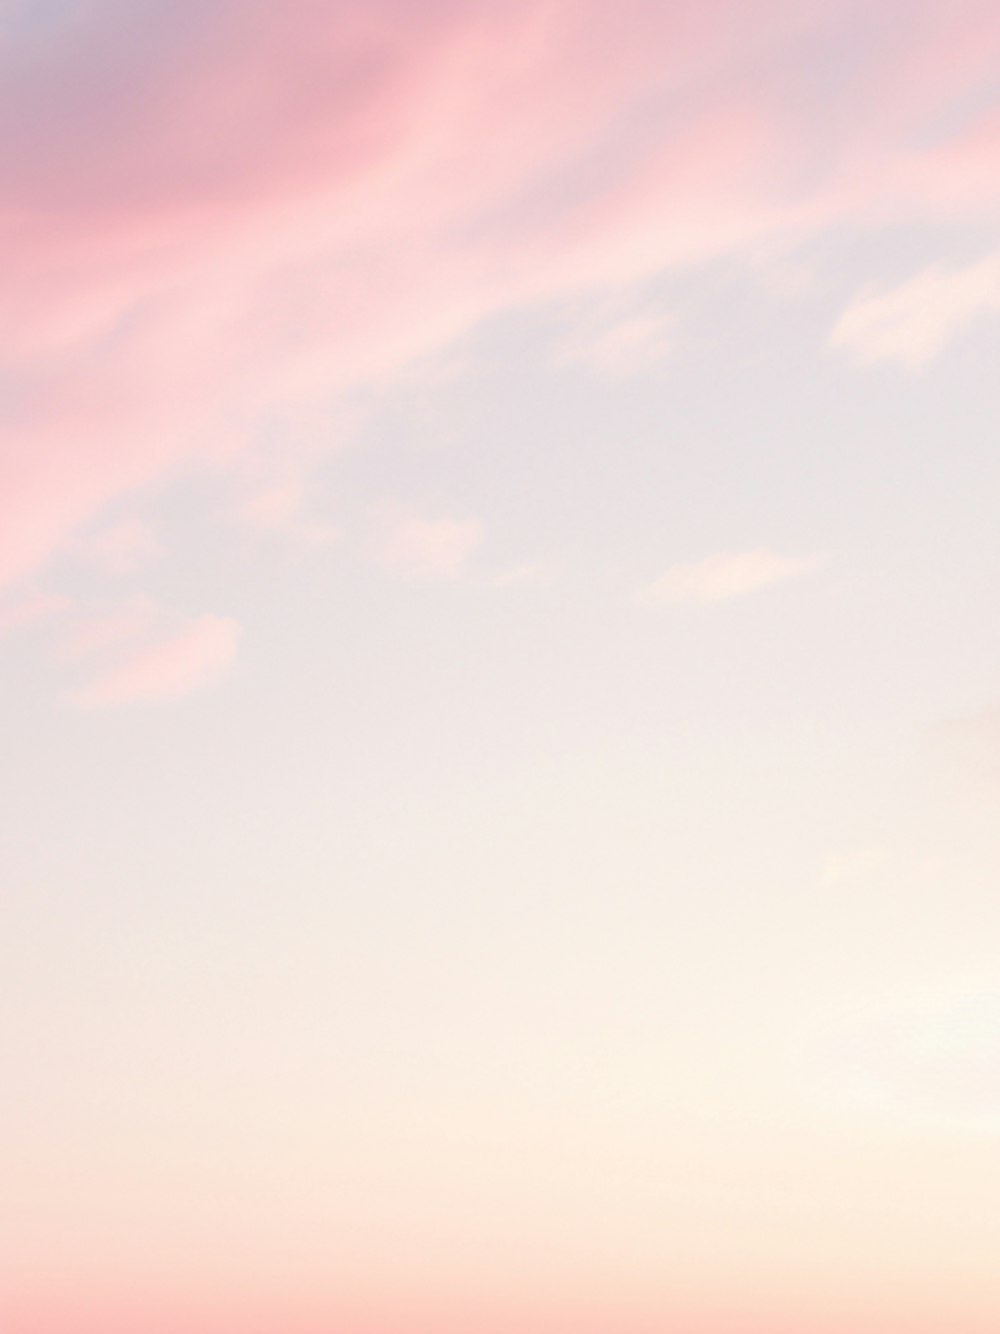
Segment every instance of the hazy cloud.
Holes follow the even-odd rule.
[[[98,676],[71,697],[82,708],[108,707],[142,701],[161,701],[179,698],[208,687],[224,675],[234,660],[240,635],[240,625],[232,618],[204,615],[194,620],[180,632],[149,647],[141,649]]]
[[[557,362],[582,364],[598,373],[614,378],[622,378],[643,371],[665,359],[673,349],[676,323],[671,315],[655,312],[640,312],[617,317],[584,327],[563,340],[556,352]]]
[[[831,333],[830,344],[862,363],[890,362],[915,371],[933,359],[957,336],[981,316],[1000,313],[1000,253],[962,268],[930,267],[895,287],[870,290],[859,295],[848,305]]]
[[[379,523],[380,530],[374,544],[376,556],[386,569],[404,579],[422,581],[455,579],[463,572],[471,556],[483,541],[484,525],[477,519],[448,517],[430,518],[408,515],[400,515],[387,521],[383,518]]]
[[[786,557],[764,549],[739,553],[721,553],[694,563],[675,565],[640,592],[640,601],[652,604],[707,604],[723,601],[751,593],[771,585],[804,576],[816,570],[822,562],[818,556]]]

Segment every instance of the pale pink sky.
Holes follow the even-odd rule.
[[[0,733],[4,738],[0,935],[6,1104],[0,1118],[0,1327],[22,1334],[915,1334],[987,1334],[1000,1324],[995,1223],[1000,1204],[999,636],[996,627],[1000,289],[1000,11],[992,0],[620,0],[0,0]]]

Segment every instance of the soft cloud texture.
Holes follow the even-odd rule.
[[[710,604],[736,598],[813,572],[821,563],[818,557],[785,557],[763,549],[740,553],[721,553],[695,563],[674,565],[640,593],[641,600],[651,604]]]
[[[954,338],[981,317],[1000,314],[1000,253],[959,269],[939,265],[923,271],[895,287],[860,294],[848,305],[831,334],[831,345],[863,363],[893,362],[909,370],[919,369],[941,352]]]
[[[447,517],[431,518],[402,514],[391,516],[387,514],[377,521],[378,534],[374,542],[373,551],[386,569],[404,579],[419,581],[451,580],[459,576],[484,538],[484,526],[476,519]]]
[[[240,626],[232,618],[204,615],[194,620],[178,634],[135,652],[104,672],[73,695],[73,702],[84,708],[110,707],[138,702],[176,699],[208,687],[224,675],[233,662],[240,636]]]
[[[523,563],[500,571],[489,580],[491,586],[498,589],[515,587],[540,586],[551,584],[557,576],[557,569],[553,561],[537,561]]]
[[[670,316],[657,312],[637,312],[631,314],[603,320],[581,329],[565,340],[557,354],[557,360],[566,363],[579,363],[600,374],[616,378],[643,371],[662,361],[671,351],[675,337],[674,322]]]
[[[238,507],[237,516],[241,521],[262,532],[274,534],[306,547],[323,548],[335,545],[339,542],[341,533],[334,525],[312,517],[307,508],[305,484],[300,478],[273,483],[254,493]]]
[[[751,8],[734,0],[627,1],[612,14],[595,0],[479,6],[465,0],[324,7],[311,0],[152,4],[141,10],[102,0],[32,34],[15,24],[0,47],[0,122],[14,128],[0,153],[0,234],[6,259],[0,289],[0,372],[18,388],[3,404],[5,447],[0,473],[0,581],[9,582],[39,566],[112,499],[194,468],[217,468],[254,445],[260,415],[288,421],[360,380],[384,377],[496,312],[739,252],[766,239],[782,248],[832,222],[995,215],[998,148],[995,111],[954,120],[954,109],[987,84],[1000,46],[996,9],[968,0],[942,11],[891,2],[871,11],[844,0],[821,9],[775,0]],[[606,336],[598,360],[649,346],[651,330],[634,326]],[[937,333],[889,341],[909,358],[924,355]],[[288,448],[315,447],[291,429]],[[819,79],[836,50],[835,76]]]
[[[17,1095],[0,1100],[1,1328],[29,1334],[997,1334],[996,1197],[962,1113],[991,1099],[988,1037],[958,1051],[940,976],[991,975],[1000,936],[994,723],[971,718],[986,793],[926,778],[910,744],[933,720],[993,698],[997,679],[994,402],[980,375],[991,329],[970,314],[994,276],[980,265],[1000,220],[1000,11],[988,0],[141,0],[0,0],[0,627],[0,726],[5,762],[0,909],[4,1081]],[[866,1010],[825,1065],[836,1094],[818,1107],[804,1095],[798,1031],[823,1048],[824,1019]],[[871,356],[918,362],[969,322],[969,357],[943,357],[922,380],[859,371]],[[858,1073],[884,1090],[891,1118],[850,1098]],[[902,1105],[955,1112],[937,1142]],[[870,995],[932,1001],[888,1022]],[[228,690],[202,694],[237,664],[244,633],[253,659]],[[817,551],[836,553],[836,577],[813,578]],[[910,1039],[945,1032],[930,1060]]]

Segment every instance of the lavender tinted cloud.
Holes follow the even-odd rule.
[[[614,18],[589,0],[550,6],[525,0],[492,11],[457,0],[411,5],[225,4],[130,7],[104,0],[30,42],[9,29],[0,54],[0,122],[10,128],[0,151],[0,234],[8,260],[0,290],[0,368],[17,387],[4,405],[0,577],[8,583],[39,565],[112,498],[208,461],[215,466],[250,445],[258,413],[291,411],[372,375],[386,375],[499,309],[573,290],[630,281],[774,237],[794,238],[843,217],[866,221],[995,211],[998,140],[989,112],[963,119],[957,131],[928,131],[984,81],[1000,42],[996,12],[969,2],[942,16],[893,4],[880,11],[877,41],[871,14],[844,0],[816,14],[777,0],[749,11],[730,0],[662,6],[631,0]],[[861,53],[848,94],[813,79],[832,45]]]

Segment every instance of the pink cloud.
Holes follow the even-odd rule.
[[[73,695],[74,703],[87,708],[107,707],[143,701],[161,701],[182,697],[214,684],[230,667],[235,656],[240,634],[240,625],[231,618],[205,615],[193,621],[180,633],[151,647],[141,649],[99,676]]]
[[[0,202],[0,373],[14,386],[2,409],[5,444],[0,467],[0,583],[33,571],[115,498],[194,468],[222,468],[251,442],[259,416],[290,419],[353,383],[388,376],[502,308],[645,277],[667,268],[805,234],[832,221],[997,213],[1000,139],[990,112],[953,116],[1000,55],[1000,20],[994,7],[961,0],[938,15],[892,0],[872,11],[843,0],[819,8],[781,0],[748,6],[740,0],[626,0],[612,12],[597,0],[479,6],[468,0],[376,0],[331,6],[315,0],[221,0],[148,5],[141,23],[123,21],[120,6],[100,0],[41,40],[0,51]],[[818,81],[834,54],[844,63],[844,79]]]

